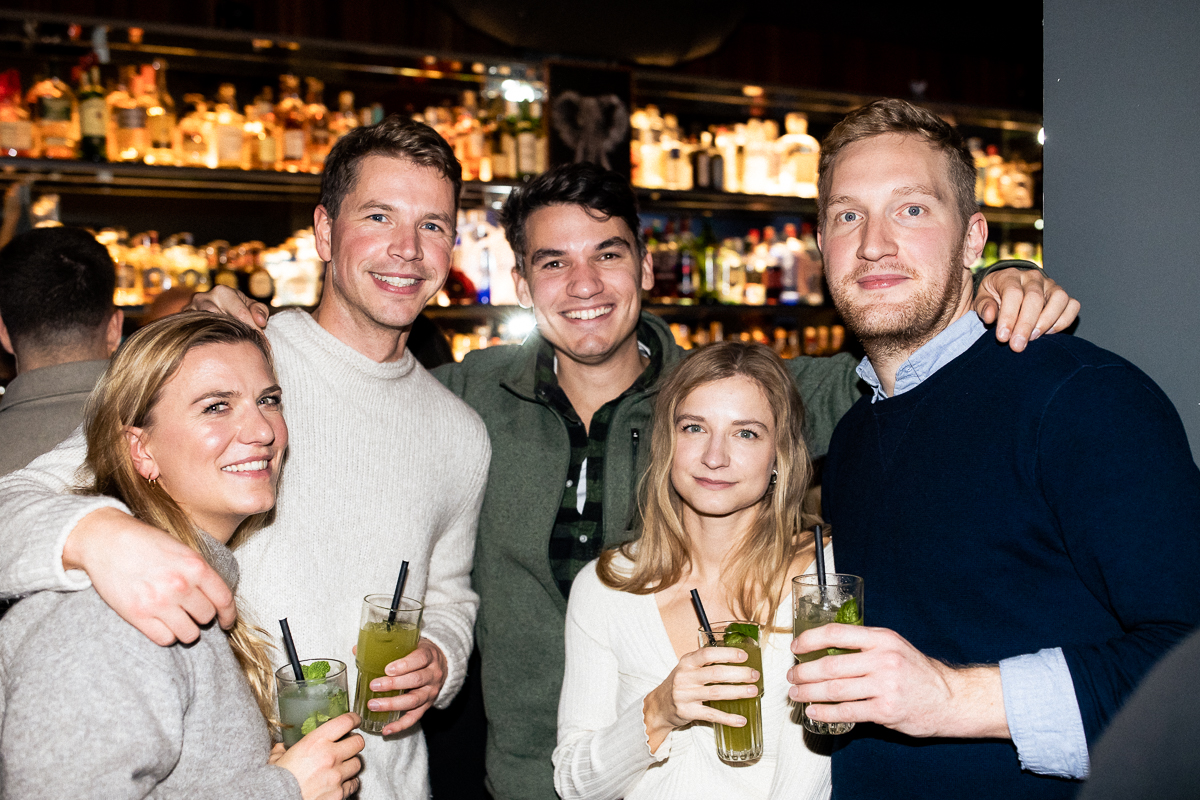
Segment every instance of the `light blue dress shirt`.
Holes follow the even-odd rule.
[[[1001,660],[999,664],[1007,723],[1023,769],[1035,773],[1083,780],[1089,775],[1090,762],[1084,729],[1072,679],[1060,647]],[[987,330],[974,311],[969,311],[915,352],[897,370],[893,396],[909,391],[970,348]],[[888,398],[870,361],[864,358],[857,368],[858,375],[873,389],[872,403]]]

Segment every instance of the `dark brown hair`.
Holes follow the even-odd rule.
[[[331,218],[337,218],[342,200],[354,189],[358,176],[358,166],[362,160],[371,155],[380,155],[408,160],[415,164],[434,168],[453,185],[456,214],[463,185],[461,167],[452,149],[434,129],[423,123],[392,114],[378,124],[356,128],[337,141],[326,160],[322,180],[320,202]]]
[[[853,111],[837,124],[821,144],[818,185],[818,226],[823,230],[825,222],[826,203],[830,195],[834,168],[841,150],[853,143],[883,134],[899,134],[916,136],[947,156],[948,177],[961,218],[964,233],[971,217],[979,210],[975,195],[976,174],[973,158],[956,128],[929,111],[900,99],[881,99]]]

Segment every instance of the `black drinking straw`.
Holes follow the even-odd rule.
[[[710,646],[716,646],[715,637],[699,596],[697,589],[691,589],[691,596],[695,610],[703,628],[707,634]]]
[[[288,658],[293,670],[294,677],[301,686],[305,684],[304,676],[287,619],[278,620],[282,630],[282,634],[285,648]]]
[[[391,604],[388,620],[388,625],[394,624],[399,606],[401,601],[401,597],[406,579],[409,566],[409,562],[405,560],[402,563],[399,573],[397,582]]]
[[[817,525],[814,532],[815,544],[815,567],[818,579],[819,586],[823,587],[827,585],[824,558],[824,545],[821,526]]]

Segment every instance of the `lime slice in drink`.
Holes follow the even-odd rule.
[[[725,642],[726,645],[734,645],[739,643],[747,638],[758,641],[758,626],[744,623],[731,623],[726,627]]]
[[[840,607],[837,613],[835,621],[842,624],[861,624],[861,615],[855,598],[851,597]]]

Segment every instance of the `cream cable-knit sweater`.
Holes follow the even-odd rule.
[[[362,597],[370,593],[392,593],[401,560],[411,562],[405,595],[425,598],[424,634],[444,651],[451,669],[436,705],[445,707],[461,686],[472,644],[472,628],[478,601],[469,584],[476,524],[490,459],[488,436],[478,416],[430,376],[407,351],[397,363],[377,364],[327,333],[304,311],[287,311],[273,316],[267,330],[274,352],[290,435],[289,456],[283,471],[275,522],[237,549],[242,575],[240,608],[279,641],[278,619],[287,616],[301,658],[334,657],[348,662],[352,687],[357,676],[350,648],[355,644]],[[99,507],[119,504],[112,499],[60,495],[72,483],[85,451],[80,432],[25,469],[0,478],[0,594],[87,587],[86,575],[65,572],[60,564],[63,544],[77,520]],[[423,734],[413,729],[394,737],[365,736],[362,800],[425,798],[430,794]],[[274,655],[278,666],[286,659],[281,650]]]
[[[678,662],[653,594],[638,595],[609,588],[597,578],[594,561],[585,566],[572,585],[566,624],[566,669],[558,715],[558,743],[553,755],[556,791],[566,800],[675,800],[712,800],[769,798],[783,800],[826,800],[831,792],[829,742],[805,733],[792,716],[795,706],[788,700],[786,673],[793,663],[790,632],[772,633],[763,648],[764,695],[761,701],[764,745],[763,757],[748,764],[728,765],[717,757],[714,731],[710,723],[694,723],[672,731],[654,754],[649,751],[643,711],[644,698],[667,678]],[[777,612],[775,624],[790,630],[793,621],[790,595]],[[826,546],[827,570],[832,570],[832,546]],[[620,556],[618,566],[630,564]]]

